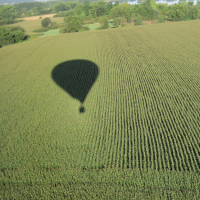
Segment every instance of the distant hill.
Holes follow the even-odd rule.
[[[11,4],[16,3],[29,2],[33,2],[36,0],[0,0],[0,4],[2,5],[3,4]]]
[[[0,5],[7,4],[9,5],[12,4],[26,2],[35,2],[35,0],[0,0]],[[38,0],[41,1],[48,1],[46,0]]]

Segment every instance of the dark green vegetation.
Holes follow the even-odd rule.
[[[51,25],[51,19],[49,18],[44,18],[41,22],[42,27],[46,28]]]
[[[7,3],[9,4],[16,3],[31,2],[35,1],[33,0],[0,0],[0,4]]]
[[[11,5],[0,5],[0,25],[11,24],[15,23],[19,20],[16,20],[17,18],[22,17],[27,17],[32,16],[45,14],[49,14],[54,12],[55,2],[48,2],[44,3],[40,2],[34,2],[30,3],[22,3]]]
[[[143,21],[141,16],[139,15],[138,15],[135,20],[135,25],[143,25]]]
[[[10,26],[8,27],[4,26],[0,26],[0,49],[3,46],[15,43],[17,43],[24,40],[28,38],[29,37],[25,34],[25,30],[19,26]]]
[[[60,28],[60,32],[63,33],[78,32],[81,28],[82,30],[82,26],[84,23],[83,18],[82,18],[79,16],[71,16],[64,18],[65,25],[64,26],[61,30]]]
[[[73,7],[66,4],[62,3],[61,2],[59,7],[57,7],[57,16],[66,16],[79,15],[84,18],[91,19],[103,16],[107,16],[113,19],[120,17],[125,18],[127,23],[131,23],[139,15],[145,20],[151,20],[158,19],[160,15],[167,20],[174,21],[180,21],[192,19],[199,19],[199,5],[193,6],[192,4],[183,2],[176,5],[169,6],[166,4],[157,4],[152,0],[148,0],[140,5],[130,5],[126,3],[120,3],[122,4],[117,3],[113,4],[110,2],[99,1],[95,1],[91,3],[87,1],[83,4],[78,3]]]
[[[100,24],[101,22],[101,27],[99,28],[104,29],[108,29],[109,27],[109,21],[107,17],[105,15],[103,18],[102,16],[99,20]]]
[[[165,17],[161,15],[158,17],[158,23],[164,23],[165,21]]]
[[[178,4],[168,6],[167,4],[158,4],[153,0],[148,0],[138,5],[132,5],[125,3],[121,3],[117,2],[113,5],[112,2],[97,1],[93,1],[85,0],[83,1],[53,1],[41,2],[21,3],[15,4],[11,6],[0,6],[0,25],[14,23],[16,18],[56,13],[55,17],[68,17],[77,16],[83,20],[90,20],[105,16],[109,19],[114,19],[119,17],[124,18],[127,23],[133,23],[135,19],[139,16],[141,16],[143,20],[152,20],[162,18],[169,21],[179,21],[199,19],[199,15],[200,5],[200,1],[198,1],[198,4],[194,6],[192,2],[188,2],[182,1]]]
[[[115,27],[123,26],[125,22],[125,18],[119,17],[117,19],[116,17],[113,21]]]
[[[200,71],[199,66],[200,60],[199,19],[194,21],[167,23],[148,26],[136,26],[98,31],[72,33],[40,38],[34,41],[11,46],[1,49],[1,62],[0,69],[1,89],[0,164],[0,199],[62,199],[131,199],[200,199],[200,95],[199,91],[200,81]],[[56,74],[61,73],[60,66],[64,66],[64,74],[70,72],[66,80],[65,91]],[[93,73],[87,76],[83,73],[76,75],[79,68],[81,73],[83,65],[86,70],[93,66]],[[86,80],[86,95],[83,99],[81,95],[83,80]],[[70,91],[75,83],[78,94],[73,96]],[[74,75],[71,69],[73,64],[75,69]]]
[[[69,1],[65,4],[61,2],[56,8],[58,13],[53,17],[65,16],[69,21],[61,31],[62,33],[69,32],[77,32],[82,30],[82,26],[81,21],[83,22],[87,20],[93,21],[93,23],[98,20],[102,25],[97,29],[106,29],[110,27],[108,20],[112,18],[114,27],[124,26],[124,23],[131,23],[135,22],[135,25],[141,25],[143,24],[142,20],[156,20],[160,23],[166,22],[164,20],[173,21],[180,21],[198,19],[199,17],[199,12],[200,6],[194,6],[189,3],[182,2],[182,3],[175,5],[169,6],[166,4],[157,4],[152,0],[148,0],[140,5],[130,5],[126,3],[120,3],[122,4],[117,3],[113,4],[111,2],[97,1],[92,2],[86,1],[82,4],[78,3],[79,2],[69,5]]]
[[[0,26],[7,24],[11,24],[15,22],[15,19],[17,16],[15,12],[15,10],[13,6],[0,6]]]
[[[33,32],[44,32],[48,31],[52,29],[58,29],[64,26],[60,24],[58,24],[57,22],[53,21],[50,21],[52,20],[48,17],[46,17],[42,20],[41,21],[41,27],[33,30]]]
[[[55,67],[52,72],[52,77],[55,82],[70,95],[74,98],[78,100],[83,104],[87,95],[97,78],[99,73],[98,66],[95,64],[89,61],[85,60],[74,60],[70,61],[64,62]],[[82,112],[84,107],[80,107],[80,112]]]
[[[17,13],[19,13],[20,16],[25,16],[25,17],[38,15],[49,14],[53,13],[55,10],[55,6],[56,2],[54,1],[50,1],[46,2],[27,2],[15,4],[13,5]]]

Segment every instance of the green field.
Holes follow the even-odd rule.
[[[42,19],[36,19],[34,20],[26,20],[12,25],[17,26],[19,26],[23,27],[28,35],[33,34],[33,35],[37,33],[33,32],[34,30],[42,27],[41,24]],[[59,24],[63,23],[63,21],[64,17],[54,17],[56,18],[51,18],[52,23],[53,22],[57,22]]]
[[[46,32],[45,32],[41,35],[42,37],[45,36],[57,35],[60,34],[59,30],[61,29],[52,29],[54,30],[50,30]]]
[[[97,23],[91,24],[87,24],[84,26],[88,26],[90,30],[94,30],[99,27],[100,27],[100,23],[98,21]]]
[[[0,199],[139,199],[200,199],[200,41],[199,34],[200,20],[192,21],[129,27],[114,29],[63,34],[47,37],[41,37],[35,40],[0,49],[1,108],[0,141]]]

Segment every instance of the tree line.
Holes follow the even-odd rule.
[[[193,5],[193,2],[182,1],[177,4],[171,5],[157,3],[153,0],[147,0],[143,3],[134,5],[131,5],[127,3],[123,3],[115,2],[116,3],[101,1],[95,1],[91,2],[88,0],[84,0],[84,3],[74,2],[72,6],[68,6],[71,4],[68,2],[66,3],[62,2],[56,6],[57,14],[53,17],[58,17],[65,16],[65,28],[60,32],[73,32],[71,27],[77,27],[73,29],[75,31],[82,29],[83,21],[86,20],[92,23],[96,22],[98,18],[102,25],[101,28],[109,28],[108,21],[109,19],[113,19],[112,20],[114,27],[122,26],[126,23],[131,23],[133,22],[137,25],[141,25],[143,20],[152,20],[157,19],[158,23],[162,23],[166,21],[178,21],[200,19],[200,3],[198,0],[198,5]],[[72,26],[72,20],[75,24]]]
[[[193,1],[187,3],[186,1],[182,0],[178,4],[170,5],[158,3],[158,4],[153,0],[147,0],[143,3],[134,5],[131,5],[127,3],[120,3],[117,1],[113,4],[112,2],[98,1],[83,0],[83,2],[77,1],[72,1],[61,1],[34,2],[17,3],[11,6],[5,5],[0,7],[0,25],[14,23],[16,18],[30,16],[41,15],[46,14],[57,13],[56,17],[65,17],[78,15],[83,18],[88,20],[103,16],[107,16],[109,18],[113,18],[120,17],[125,18],[127,23],[132,22],[139,14],[143,20],[149,20],[158,19],[162,15],[165,20],[176,21],[195,19],[199,18],[200,0],[198,0],[197,5],[193,5]]]
[[[171,21],[175,21],[192,20],[200,18],[200,0],[198,0],[197,5],[193,5],[193,2],[188,2],[181,0],[178,4],[170,5],[158,3],[158,4],[153,0],[147,0],[143,3],[134,5],[131,5],[127,3],[120,3],[117,1],[113,4],[112,2],[98,1],[83,0],[82,2],[78,1],[52,1],[42,2],[20,3],[12,5],[4,5],[0,6],[0,26],[3,26],[7,24],[12,24],[17,22],[17,18],[28,16],[45,14],[58,13],[53,17],[64,17],[64,25],[60,31],[61,33],[70,32],[76,32],[82,30],[88,30],[89,28],[83,24],[86,23],[94,23],[98,21],[101,25],[100,29],[110,28],[109,27],[108,19],[112,19],[113,25],[115,27],[123,26],[125,22],[126,23],[131,23],[133,22],[137,25],[141,25],[143,20],[152,20],[157,19],[159,23],[163,23],[167,20]],[[7,38],[12,38],[10,43],[18,41],[18,39],[12,39],[15,37],[19,38],[15,34],[11,36],[10,33],[11,29],[7,28],[1,28],[0,40],[2,45],[8,44],[8,39],[5,40],[5,34]],[[44,31],[52,28],[60,28],[57,24],[53,23],[49,23],[47,27],[44,27],[40,30]],[[18,29],[17,32],[21,31],[20,35],[24,34],[23,30]],[[26,37],[19,37],[21,41]]]

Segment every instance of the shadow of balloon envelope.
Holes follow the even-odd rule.
[[[97,65],[94,63],[90,61],[86,60],[71,60],[59,64],[59,65],[55,66],[53,70],[52,71],[52,77],[55,82],[64,90],[70,95],[81,102],[81,107],[79,108],[79,112],[81,113],[85,112],[85,108],[83,106],[84,100],[85,102],[86,97],[97,78],[99,74],[99,70]]]

